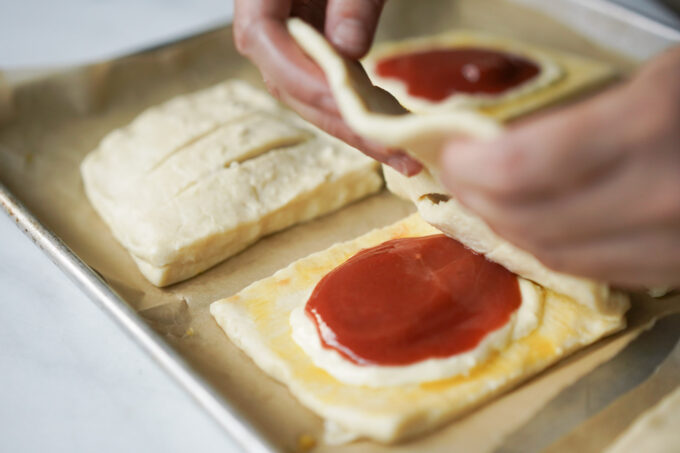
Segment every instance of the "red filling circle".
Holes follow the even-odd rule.
[[[516,276],[501,266],[466,248],[460,243],[444,235],[434,235],[424,237],[394,239],[372,248],[361,251],[326,275],[316,286],[305,308],[307,314],[315,323],[323,346],[335,350],[356,364],[406,365],[430,358],[443,358],[473,349],[488,333],[506,325],[512,313],[521,305],[521,296]]]
[[[379,61],[376,66],[377,75],[387,78],[394,78],[406,83],[408,94],[434,101],[441,101],[456,93],[479,94],[500,94],[533,78],[540,72],[539,66],[530,60],[519,56],[490,49],[472,48],[448,48],[427,50],[387,57]]]

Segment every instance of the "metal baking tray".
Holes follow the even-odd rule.
[[[267,435],[200,373],[144,318],[126,300],[87,260],[74,253],[68,240],[63,239],[46,226],[48,222],[37,212],[33,212],[25,205],[36,204],[35,200],[28,202],[13,194],[8,188],[11,184],[4,182],[0,167],[0,206],[49,258],[96,303],[105,311],[165,370],[247,451],[252,452],[267,452],[280,451],[281,446]],[[615,4],[602,0],[513,0],[524,7],[534,8],[572,28],[589,40],[639,62],[680,41],[680,32]],[[556,439],[560,433],[544,434],[552,429],[540,421],[553,415],[568,413],[568,406],[560,402],[561,394],[540,412],[547,417],[537,417],[510,437],[501,451],[517,451],[513,445],[523,445],[522,451],[538,451]],[[671,318],[654,329],[657,344],[663,338],[670,346],[661,353],[650,341],[636,342],[620,354],[627,360],[640,360],[644,357],[657,357],[656,365],[667,358],[677,338],[672,332],[677,331],[678,321]],[[645,379],[648,375],[624,376],[626,384],[618,393],[602,388],[603,400],[609,402]],[[607,373],[597,369],[569,389],[570,393],[590,391],[598,372]],[[161,54],[160,65],[167,54],[171,55],[182,42],[173,42],[143,52]],[[103,70],[112,62],[104,62],[83,68],[91,75]],[[51,74],[47,83],[57,87],[68,74]],[[71,104],[78,106],[81,101],[76,94]],[[618,355],[608,366],[617,366]],[[71,96],[65,87],[63,96]],[[29,102],[21,108],[31,108]],[[11,121],[5,127],[12,128]],[[91,83],[89,78],[83,82]]]

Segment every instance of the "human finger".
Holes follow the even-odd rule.
[[[306,104],[332,112],[337,112],[337,106],[321,71],[303,52],[288,33],[285,23],[290,13],[291,1],[237,0],[235,7],[234,35],[238,50],[252,60],[260,70],[268,86],[272,86],[272,80],[278,89]]]
[[[617,88],[594,99],[574,106],[548,113],[513,126],[502,137],[489,141],[453,141],[446,146],[442,154],[442,181],[450,189],[462,188],[479,190],[507,199],[540,198],[581,184],[598,177],[600,172],[621,156],[621,151],[628,149],[634,130],[621,130],[619,122],[622,112],[637,100],[637,96],[620,95],[622,88]]]
[[[308,121],[316,125],[330,134],[337,137],[371,157],[390,166],[401,173],[410,176],[416,174],[422,169],[422,165],[402,151],[385,147],[365,139],[354,132],[339,115],[315,108],[283,93],[282,100]]]
[[[325,34],[329,40],[340,53],[351,59],[358,59],[364,56],[370,48],[385,0],[328,0],[326,13]]]
[[[482,217],[502,236],[530,251],[539,251],[544,248],[621,232],[663,225],[680,227],[680,178],[676,177],[680,165],[680,153],[656,153],[652,156],[641,154],[633,155],[622,164],[614,167],[610,172],[600,178],[573,190],[540,199],[531,199],[523,201],[510,201],[496,198],[478,191],[462,192],[459,196],[462,202]]]
[[[680,284],[680,235],[675,227],[662,229],[646,230],[617,235],[611,235],[562,247],[554,247],[540,253],[536,256],[547,266],[555,270],[602,280],[626,287],[641,286],[676,285]]]

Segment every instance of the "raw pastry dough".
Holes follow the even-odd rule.
[[[463,110],[408,114],[391,95],[372,86],[367,77],[355,63],[339,56],[321,34],[301,20],[292,18],[287,26],[298,43],[320,66],[325,73],[345,121],[359,134],[385,145],[406,150],[426,165],[428,170],[408,179],[389,169],[385,171],[388,187],[396,194],[415,201],[423,218],[467,246],[521,276],[567,296],[594,309],[604,312],[617,308],[609,306],[609,287],[604,284],[552,271],[544,266],[534,257],[500,238],[479,218],[466,210],[453,198],[434,202],[422,197],[427,194],[447,194],[435,178],[439,162],[439,151],[443,142],[457,135],[487,139],[497,136],[502,130],[501,124],[489,117],[473,111]]]
[[[364,60],[366,70],[373,82],[393,94],[400,103],[410,110],[420,112],[466,108],[476,108],[498,119],[509,119],[559,101],[567,97],[603,84],[612,79],[615,74],[614,70],[608,65],[571,54],[535,46],[503,37],[494,36],[476,31],[460,30],[438,35],[380,44],[375,47]],[[377,62],[384,58],[417,51],[452,47],[477,47],[494,49],[525,57],[535,63],[542,69],[538,76],[500,95],[482,95],[456,94],[440,102],[435,102],[409,95],[403,83],[397,80],[379,76],[375,69]]]
[[[191,277],[238,252],[262,236],[326,213],[380,189],[382,182],[376,163],[343,143],[324,134],[281,108],[267,95],[240,81],[228,81],[211,88],[174,99],[144,112],[129,125],[111,133],[103,139],[99,147],[87,156],[81,167],[85,190],[92,204],[120,242],[130,253],[147,279],[156,285],[163,286]]]
[[[362,249],[374,246],[394,238],[428,235],[439,232],[415,214],[388,227],[370,232],[354,240],[339,244],[295,262],[270,277],[252,284],[234,296],[212,303],[210,310],[214,317],[233,342],[246,352],[262,370],[285,384],[299,401],[326,420],[328,441],[346,441],[362,435],[385,443],[401,440],[430,430],[475,407],[533,375],[575,350],[623,327],[625,323],[623,315],[628,305],[626,297],[614,295],[611,305],[617,309],[610,314],[603,314],[569,298],[546,290],[538,326],[527,335],[510,343],[498,353],[494,353],[467,374],[427,383],[372,388],[343,383],[315,365],[311,358],[293,340],[289,319],[292,312],[306,303],[305,297],[323,276]]]
[[[604,453],[631,453],[635,452],[654,453],[677,453],[680,449],[680,432],[678,425],[680,418],[680,386],[655,406],[643,414],[610,446],[606,449]]]

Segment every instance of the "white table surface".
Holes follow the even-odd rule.
[[[0,214],[0,419],[0,451],[15,452],[51,451],[86,452],[183,452],[192,451],[229,453],[240,450],[201,409],[98,308],[73,285],[20,231],[7,216]],[[0,0],[0,67],[50,66],[85,62],[100,57],[118,55],[227,21],[231,13],[231,2],[226,0],[179,1],[175,0],[120,0],[116,1],[78,0],[59,2],[48,0]],[[635,0],[637,9],[649,4],[648,0]],[[665,14],[662,8],[650,7],[651,14]]]

